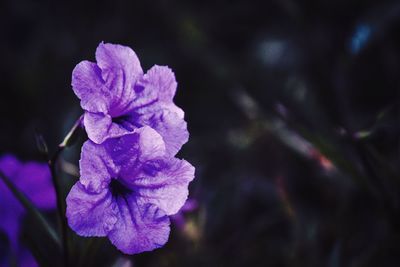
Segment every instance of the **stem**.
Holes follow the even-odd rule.
[[[70,144],[68,143],[72,140],[71,139],[76,132],[79,127],[81,126],[83,118],[83,116],[82,114],[74,124],[70,130],[67,134],[62,142],[62,143],[59,144],[58,148],[62,150],[64,148]]]
[[[73,136],[81,125],[82,120],[84,116],[80,116],[78,120],[74,124],[71,129],[60,144],[58,145],[57,149],[51,158],[49,159],[48,164],[51,172],[52,180],[55,190],[57,198],[57,207],[59,220],[61,229],[61,233],[63,249],[64,262],[64,266],[69,267],[69,258],[68,235],[67,220],[65,214],[66,209],[64,200],[65,198],[61,191],[61,187],[58,179],[56,173],[57,173],[56,166],[59,157],[62,152],[69,144]]]
[[[69,258],[67,234],[67,223],[65,215],[64,217],[65,211],[65,205],[63,196],[61,190],[60,184],[56,176],[56,163],[59,156],[65,147],[58,146],[57,150],[48,162],[52,178],[53,185],[56,193],[57,199],[57,208],[60,226],[61,226],[61,232],[62,244],[64,260],[64,266],[69,267]]]

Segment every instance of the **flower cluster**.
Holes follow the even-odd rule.
[[[169,234],[169,216],[177,213],[186,201],[188,194],[188,185],[194,177],[194,167],[186,161],[175,158],[176,154],[188,139],[188,135],[183,111],[173,103],[177,85],[173,72],[166,66],[154,66],[144,74],[134,51],[128,47],[119,45],[100,43],[96,51],[96,63],[83,61],[76,66],[72,75],[72,88],[81,101],[81,107],[85,110],[83,124],[89,138],[82,147],[80,163],[80,179],[72,188],[67,198],[67,216],[70,227],[81,236],[107,236],[114,245],[124,253],[133,254],[152,250],[166,244]]]
[[[46,210],[50,210],[55,209],[56,203],[56,198],[52,183],[49,169],[47,164],[32,162],[22,163],[12,155],[5,155],[0,158],[0,171],[10,179],[20,191],[24,193],[31,202],[41,209]],[[19,262],[20,266],[37,266],[37,265],[31,254],[18,242],[21,230],[21,220],[25,213],[25,209],[15,197],[5,184],[0,179],[0,212],[1,216],[0,225],[0,231],[5,233],[10,244],[12,252]],[[7,263],[11,259],[5,259]],[[1,262],[0,266],[3,266]]]

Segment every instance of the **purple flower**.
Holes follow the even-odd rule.
[[[104,142],[107,138],[120,136],[143,126],[149,126],[156,130],[163,138],[166,144],[167,154],[174,156],[185,142],[189,139],[183,111],[172,102],[177,86],[174,74],[167,66],[154,66],[144,75],[139,61],[134,51],[128,47],[106,43],[100,43],[96,51],[96,63],[85,61],[80,62],[72,72],[72,86],[75,93],[81,101],[81,107],[85,110],[84,119],[84,125],[90,140],[98,144]]]
[[[39,208],[46,210],[54,209],[56,205],[56,196],[52,185],[50,172],[47,164],[42,164],[34,162],[22,163],[11,155],[5,155],[0,158],[0,171],[10,179],[16,186],[20,190]],[[22,266],[35,266],[34,261],[30,253],[23,248],[18,242],[20,233],[20,223],[22,218],[25,213],[25,209],[14,196],[5,184],[0,179],[0,212],[1,216],[0,225],[0,231],[5,233],[9,241],[12,251],[18,256],[20,263],[25,262],[30,262],[30,264]]]
[[[107,236],[115,246],[123,252],[129,254],[133,254],[152,250],[166,244],[169,235],[170,227],[169,215],[175,214],[183,205],[187,199],[189,182],[194,178],[194,167],[184,160],[171,157],[167,152],[165,144],[161,136],[152,128],[145,126],[125,135],[108,139],[101,144],[97,144],[89,140],[82,147],[80,166],[80,180],[73,187],[67,197],[67,216],[70,227],[81,236]]]

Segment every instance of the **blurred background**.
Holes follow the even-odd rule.
[[[297,1],[293,0],[257,1],[85,1],[47,1],[3,0],[0,4],[0,85],[0,153],[13,153],[23,160],[38,160],[42,157],[34,139],[42,135],[52,153],[82,112],[77,98],[71,88],[71,73],[76,64],[85,59],[93,61],[96,47],[102,41],[122,44],[134,48],[145,71],[155,64],[170,66],[174,71],[179,84],[175,102],[185,111],[191,138],[178,155],[196,165],[196,179],[190,186],[190,203],[174,220],[170,240],[165,247],[152,252],[121,258],[118,263],[130,261],[135,266],[358,266],[400,266],[400,183],[399,152],[400,32],[400,2],[384,0]],[[80,148],[79,143],[63,152],[63,177],[66,188],[75,181]],[[120,254],[105,240],[95,259],[106,258],[92,266],[110,266]]]

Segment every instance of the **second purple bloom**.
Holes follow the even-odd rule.
[[[169,215],[176,214],[186,201],[188,194],[188,184],[194,177],[194,167],[186,161],[171,157],[167,151],[163,138],[152,128],[145,126],[129,134],[119,137],[108,139],[101,144],[97,144],[89,140],[84,145],[82,149],[80,164],[81,179],[72,188],[67,198],[67,216],[69,224],[74,231],[83,236],[107,236],[115,246],[123,252],[129,254],[133,254],[155,249],[163,245],[167,242],[169,234]]]
[[[88,61],[82,61],[74,69],[72,75],[72,88],[81,101],[81,107],[85,110],[84,119],[84,125],[90,139],[94,142],[100,144],[108,138],[120,136],[143,126],[149,126],[157,131],[163,138],[166,145],[167,153],[174,156],[188,139],[188,135],[183,111],[172,102],[177,86],[174,74],[167,66],[154,66],[144,75],[139,61],[134,51],[129,47],[105,43],[100,43],[96,51],[96,63]]]

